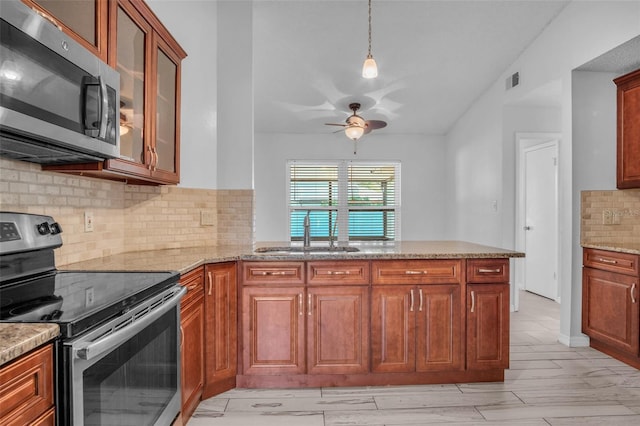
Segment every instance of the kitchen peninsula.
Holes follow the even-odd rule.
[[[405,241],[401,242],[351,244],[359,251],[285,251],[289,243],[275,242],[241,246],[200,247],[124,253],[64,266],[59,269],[112,270],[177,270],[182,276],[181,282],[190,289],[182,303],[185,340],[192,339],[188,351],[183,350],[183,404],[189,399],[189,405],[233,387],[304,387],[502,381],[509,364],[509,258],[524,257],[523,253],[459,241]],[[193,382],[184,389],[189,377]],[[187,417],[192,409],[184,408]]]

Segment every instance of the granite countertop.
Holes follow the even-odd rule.
[[[588,248],[604,250],[616,252],[626,253],[640,255],[640,246],[636,243],[626,243],[606,242],[601,243],[582,243],[581,246],[585,248]]]
[[[238,246],[213,246],[133,252],[124,253],[58,267],[62,270],[122,270],[151,271],[172,270],[183,274],[203,264],[242,260],[332,260],[365,259],[433,259],[456,258],[501,258],[524,257],[524,253],[493,247],[460,241],[397,241],[388,243],[353,243],[349,245],[359,248],[358,252],[299,252],[285,253],[281,251],[262,253],[256,253],[255,249],[266,247],[288,247],[290,242],[261,242],[254,245]]]
[[[60,334],[58,324],[40,323],[0,323],[0,366],[5,364],[37,347],[54,339]]]

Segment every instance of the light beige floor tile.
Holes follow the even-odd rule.
[[[602,404],[590,402],[591,403],[545,404],[536,405],[530,404],[524,404],[512,406],[503,406],[477,407],[478,411],[488,420],[501,420],[534,418],[575,417],[610,416],[635,414],[632,411],[623,405],[614,403],[608,404],[604,403]]]
[[[480,393],[464,393],[454,398],[447,394],[430,394],[418,395],[386,396],[376,397],[375,400],[379,410],[436,407],[467,406],[489,405],[516,404],[520,401],[512,392],[504,392],[488,391]]]
[[[640,425],[640,415],[631,415],[627,416],[605,416],[583,417],[557,418],[552,418],[546,419],[551,426],[600,426],[604,425],[609,426],[635,426]]]
[[[213,413],[213,415],[196,410],[193,417],[188,422],[188,426],[291,426],[324,426],[324,416],[322,412],[303,412],[305,411],[280,413],[278,412],[258,413],[236,412]]]
[[[508,380],[502,383],[491,382],[487,383],[459,384],[458,386],[462,392],[466,393],[477,392],[500,391],[508,391],[541,390],[556,389],[554,390],[575,389],[592,389],[593,387],[583,379],[574,377],[552,377],[548,378]]]
[[[377,407],[373,397],[369,396],[367,397],[335,397],[313,398],[289,398],[267,399],[230,399],[225,411],[229,412],[236,411],[253,412],[283,412],[306,411],[327,411],[350,410],[376,410]]]
[[[383,425],[387,426],[396,425],[422,425],[444,423],[470,421],[483,421],[482,416],[472,407],[448,407],[450,408],[413,409],[368,411],[346,412],[329,412],[325,413],[325,426],[366,426]]]
[[[418,385],[396,386],[378,386],[356,387],[347,387],[343,388],[339,387],[323,388],[322,393],[323,397],[365,396],[403,395],[410,394],[420,394],[434,392],[442,393],[447,392],[459,395],[460,391],[455,384],[436,384],[434,385]]]

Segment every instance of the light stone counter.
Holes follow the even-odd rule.
[[[58,325],[47,323],[0,323],[0,367],[37,347],[54,339],[60,334]]]
[[[166,270],[177,271],[183,274],[203,264],[242,260],[335,260],[362,259],[434,259],[457,258],[502,258],[523,257],[525,253],[460,241],[397,241],[380,243],[351,243],[350,246],[356,247],[361,251],[353,252],[297,252],[287,253],[279,252],[255,253],[255,249],[263,247],[288,247],[290,242],[262,242],[245,246],[224,246],[158,250],[124,253],[58,267],[62,270],[90,270],[161,271]]]
[[[636,243],[623,243],[607,242],[605,243],[583,243],[581,244],[583,248],[588,248],[604,250],[616,252],[626,253],[640,255],[640,246]]]

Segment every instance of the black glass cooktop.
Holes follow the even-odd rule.
[[[106,272],[84,271],[52,271],[37,276],[8,284],[4,283],[0,289],[0,321],[23,322],[53,322],[59,324],[63,337],[74,337],[89,328],[125,311],[152,296],[177,283],[180,275],[176,272]]]

